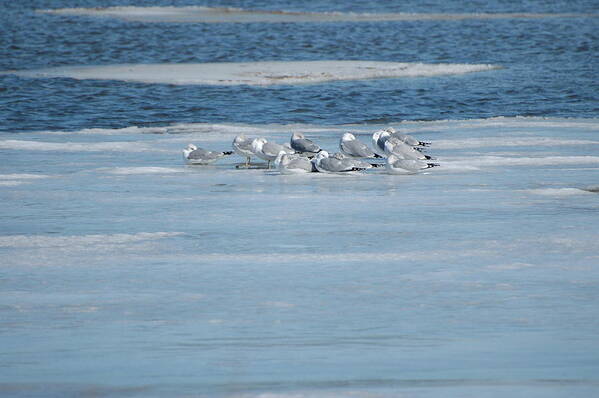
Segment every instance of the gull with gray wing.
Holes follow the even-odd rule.
[[[252,139],[247,138],[244,134],[240,134],[233,139],[232,145],[234,152],[240,156],[246,158],[245,168],[250,166],[251,157],[255,155],[252,149]]]
[[[339,145],[340,149],[343,154],[351,157],[362,158],[380,158],[381,156],[375,153],[365,144],[358,140],[356,138],[353,134],[349,133],[344,133],[340,140]]]
[[[286,147],[286,146],[267,141],[266,139],[261,137],[262,138],[257,138],[252,141],[252,150],[255,155],[267,161],[268,163],[268,168],[270,168],[270,163],[276,159],[278,155],[281,151],[291,154],[294,153],[293,149]]]
[[[305,157],[294,155],[288,154],[284,151],[280,151],[277,157],[274,162],[277,168],[281,174],[296,174],[305,173],[316,172],[318,171],[313,164],[311,160]]]
[[[298,132],[292,134],[292,136],[290,140],[290,144],[291,148],[300,154],[310,157],[315,155],[322,150],[320,147],[312,141],[308,139],[306,139],[303,133],[296,133]]]
[[[189,164],[210,164],[223,157],[229,155],[233,153],[232,151],[221,152],[213,151],[206,150],[202,148],[199,148],[193,144],[189,144],[188,147],[183,150],[183,156],[185,161]]]
[[[389,173],[394,174],[415,174],[427,169],[434,167],[439,166],[439,164],[433,163],[429,163],[418,160],[410,159],[402,159],[395,155],[396,154],[391,154],[386,161],[386,168]]]
[[[365,169],[365,167],[356,167],[355,159],[334,157],[329,157],[328,152],[323,150],[317,154],[315,159],[313,159],[315,166],[319,172],[328,173],[341,173],[355,171],[360,171]]]
[[[385,152],[388,156],[393,154],[400,158],[406,159],[419,160],[429,160],[433,158],[417,150],[413,147],[404,143],[395,137],[390,137],[386,139],[384,144]]]
[[[384,130],[390,133],[392,137],[395,137],[399,139],[406,144],[414,147],[418,146],[422,147],[429,146],[432,144],[429,142],[424,142],[420,141],[409,135],[397,131],[392,127],[388,128]]]

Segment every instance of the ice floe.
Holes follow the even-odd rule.
[[[114,7],[44,9],[37,10],[38,13],[69,16],[83,16],[116,18],[128,21],[149,22],[184,23],[299,23],[356,22],[399,21],[443,21],[513,19],[575,18],[586,17],[597,17],[597,14],[571,13],[406,13],[388,13],[320,12],[299,12],[279,10],[257,10],[227,7],[211,7],[195,6],[175,7],[171,6],[157,7],[118,6]]]
[[[82,80],[88,79],[183,85],[253,85],[260,86],[317,83],[336,81],[395,78],[431,77],[445,75],[456,75],[500,69],[500,65],[482,64],[437,64],[367,61],[329,60],[325,61],[269,61],[261,62],[162,64],[131,64],[88,66],[71,66],[19,71],[5,71],[0,74],[14,74],[21,77],[38,78],[70,78]]]

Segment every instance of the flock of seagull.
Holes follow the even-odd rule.
[[[246,159],[245,164],[236,166],[248,168],[252,167],[251,158],[256,157],[268,162],[266,168],[270,169],[272,162],[281,174],[309,173],[313,172],[330,173],[342,173],[365,170],[375,167],[385,167],[390,174],[415,174],[440,164],[428,162],[433,159],[423,151],[431,144],[420,141],[411,136],[399,132],[391,127],[385,129],[374,132],[372,136],[372,149],[360,141],[352,133],[345,133],[341,138],[339,144],[340,151],[331,155],[311,140],[306,138],[303,133],[293,133],[289,143],[283,145],[268,141],[263,137],[251,139],[242,134],[236,136],[232,143],[233,151],[218,152],[199,148],[193,144],[189,144],[183,151],[184,160],[189,164],[198,164],[203,165],[212,163],[221,158],[235,153]],[[367,160],[376,158],[385,158],[385,163],[371,163]]]

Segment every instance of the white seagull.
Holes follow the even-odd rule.
[[[225,156],[230,155],[234,152],[230,151],[222,152],[210,151],[197,147],[193,144],[189,144],[183,151],[183,155],[185,160],[188,164],[209,164]]]
[[[290,140],[290,147],[297,152],[306,156],[311,157],[322,150],[320,147],[312,141],[308,139],[306,139],[303,133],[293,133]]]
[[[240,156],[246,158],[245,168],[250,166],[251,157],[255,155],[252,149],[252,139],[246,138],[244,134],[240,134],[233,139],[232,145],[234,152]]]
[[[343,154],[351,157],[364,158],[380,158],[381,156],[375,153],[365,144],[356,139],[354,135],[350,133],[344,133],[340,140],[339,145],[340,149]]]
[[[316,168],[319,172],[328,173],[339,173],[355,171],[360,171],[366,169],[363,167],[356,167],[355,159],[346,158],[330,157],[329,156],[328,152],[323,150],[317,154],[315,159],[312,160]]]
[[[353,167],[363,169],[369,169],[375,167],[379,167],[383,164],[372,164],[354,157],[350,157],[340,152],[338,152],[328,156],[331,158],[335,158],[336,159],[345,161],[349,165],[350,163]]]
[[[390,136],[390,132],[383,130],[379,130],[374,132],[372,136],[372,145],[374,152],[378,155],[382,157],[386,157],[385,148],[384,146],[386,141]]]
[[[270,168],[270,163],[276,159],[279,153],[279,152],[283,151],[290,154],[295,153],[292,149],[282,145],[267,141],[266,139],[261,137],[262,138],[257,138],[252,141],[252,150],[255,155],[259,157],[268,162],[268,168]]]
[[[384,130],[388,132],[392,135],[390,136],[396,137],[406,144],[412,146],[419,146],[423,147],[432,145],[428,142],[423,142],[418,140],[411,136],[397,131],[392,127],[389,127]]]
[[[281,174],[295,174],[315,172],[318,171],[313,164],[308,158],[295,155],[296,156],[288,154],[284,151],[280,151],[277,157],[274,162],[277,168]]]
[[[396,137],[390,137],[384,142],[385,153],[389,156],[393,154],[400,158],[411,160],[429,160],[433,158],[417,150],[413,147],[404,143]]]
[[[433,163],[429,163],[418,160],[410,159],[402,159],[398,157],[394,154],[391,154],[386,161],[386,168],[389,173],[394,174],[415,174],[423,170],[434,167],[439,166],[439,164]]]

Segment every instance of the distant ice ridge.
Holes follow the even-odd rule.
[[[135,142],[135,145],[130,142],[107,142],[85,143],[64,142],[64,143],[47,142],[24,140],[0,140],[0,149],[24,150],[29,151],[53,151],[76,152],[102,152],[106,151],[129,152],[145,152],[143,151],[159,152],[164,151],[139,142]]]
[[[16,235],[0,236],[0,247],[24,248],[25,247],[35,248],[40,247],[67,247],[82,246],[86,247],[93,246],[101,246],[126,244],[172,237],[182,235],[182,232],[143,232],[134,234],[102,234],[74,236],[56,236],[34,235]]]
[[[30,183],[34,180],[46,178],[51,177],[47,175],[37,174],[0,174],[0,187],[11,187]]]
[[[349,130],[369,134],[388,125],[369,124],[322,125],[294,123],[290,124],[253,124],[231,123],[179,123],[170,125],[146,127],[140,126],[132,126],[121,128],[90,128],[72,131],[37,131],[38,134],[61,135],[132,135],[136,134],[181,135],[184,142],[188,134],[201,134],[203,139],[219,139],[223,136],[234,136],[241,133],[248,135],[256,135],[295,131],[318,133],[335,131],[341,134]],[[403,130],[411,133],[422,134],[421,131],[435,131],[489,128],[501,129],[506,128],[516,128],[520,129],[541,128],[553,129],[573,128],[599,132],[599,118],[569,118],[522,116],[498,116],[489,118],[425,121],[404,121],[393,123]],[[519,146],[524,145],[547,146],[574,145],[598,145],[599,140],[544,137],[529,132],[528,135],[508,136],[487,136],[448,140],[435,139],[435,147],[447,149],[460,148],[471,148],[491,146]],[[23,141],[12,140],[0,141],[0,148],[24,145]]]
[[[501,69],[501,66],[488,64],[435,64],[365,61],[327,60],[329,61],[286,61],[223,63],[161,64],[132,64],[93,66],[79,66],[59,67],[35,70],[0,72],[0,74],[13,74],[24,77],[37,78],[62,78],[130,81],[135,82],[183,85],[219,85],[223,86],[240,85],[252,85],[261,86],[318,83],[333,81],[358,80],[392,78],[430,77],[444,75],[456,75]]]
[[[599,164],[599,156],[550,156],[526,157],[521,155],[517,157],[497,156],[482,156],[456,159],[448,157],[443,158],[443,165],[452,168],[460,168],[462,166],[468,169],[480,166],[537,166],[560,165],[572,165]]]
[[[147,7],[121,6],[119,7],[93,8],[70,8],[37,10],[38,13],[75,16],[111,17],[131,21],[149,22],[210,23],[244,23],[267,22],[273,23],[308,22],[362,22],[385,21],[411,21],[444,20],[450,21],[480,19],[529,19],[552,18],[593,17],[599,16],[595,14],[567,13],[420,13],[363,13],[341,12],[296,12],[280,10],[250,10],[238,8],[217,8],[196,6],[176,7]]]
[[[107,169],[108,173],[112,174],[123,175],[149,174],[163,174],[180,173],[184,171],[181,169],[170,168],[160,167],[119,167],[117,168]]]
[[[474,138],[454,140],[435,140],[435,148],[450,149],[470,148],[493,147],[499,147],[546,146],[566,146],[589,145],[599,145],[599,141],[561,138],[537,137],[515,137],[508,136],[504,137],[490,137]]]
[[[596,192],[588,188],[584,189],[569,187],[564,187],[562,188],[551,188],[531,189],[526,191],[526,192],[544,196],[569,196],[578,195],[593,194]]]

